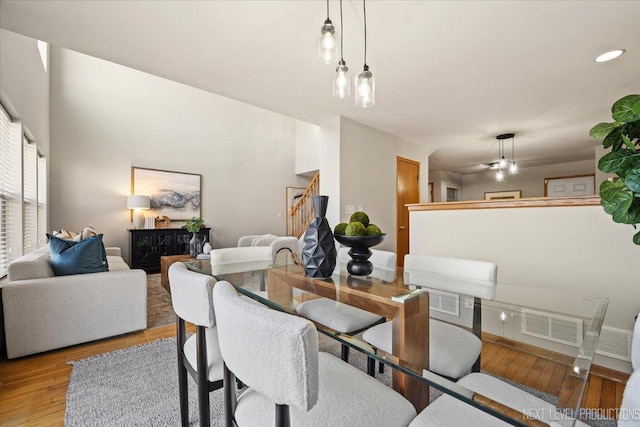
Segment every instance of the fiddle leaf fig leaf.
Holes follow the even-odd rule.
[[[633,154],[633,152],[629,150],[620,150],[614,151],[608,153],[601,158],[598,163],[598,167],[602,172],[609,173],[618,173],[621,163],[629,156]]]
[[[640,119],[640,115],[634,113],[633,109],[638,102],[640,102],[640,95],[629,95],[622,98],[615,103],[612,108],[612,116],[616,121],[623,122],[632,122]]]
[[[601,184],[600,188],[601,204],[606,212],[612,216],[625,214],[629,209],[633,201],[633,195],[629,189],[626,186],[622,180],[619,180],[614,182],[609,181],[605,181]]]
[[[604,148],[608,148],[614,146],[614,150],[616,150],[615,146],[622,146],[622,126],[614,128],[607,134],[602,143]]]
[[[640,117],[640,101],[638,101],[631,107],[631,111],[637,116]]]
[[[640,195],[640,166],[636,166],[636,167],[628,171],[624,179],[625,184],[632,192],[636,193],[636,196]],[[637,156],[640,158],[640,155]]]
[[[606,122],[602,122],[592,128],[589,133],[590,136],[598,139],[606,137],[609,132],[616,127],[621,124],[617,122],[608,123]]]
[[[633,241],[636,245],[640,245],[640,231],[633,236]]]
[[[630,148],[628,149],[634,150],[635,148],[634,144],[628,136],[624,134],[622,134],[621,136],[624,143]]]
[[[629,224],[633,225],[639,223],[640,223],[640,205],[636,205],[632,204],[627,211],[617,211],[611,215],[614,222],[618,223]]]
[[[632,154],[627,156],[622,160],[618,166],[616,173],[621,177],[625,178],[625,183],[628,172],[632,170],[639,166],[640,166],[640,154],[633,154],[636,151],[626,150],[619,150],[619,152],[623,152],[632,153]]]

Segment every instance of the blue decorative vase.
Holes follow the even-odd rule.
[[[325,216],[329,197],[327,196],[313,196],[312,201],[315,217],[309,225],[305,233],[303,241],[302,260],[306,273],[309,277],[320,278],[326,278],[331,276],[336,266],[337,252],[332,231]]]

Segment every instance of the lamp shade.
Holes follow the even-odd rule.
[[[150,209],[150,200],[149,196],[143,195],[131,195],[127,197],[127,209]]]

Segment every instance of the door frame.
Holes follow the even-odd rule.
[[[400,222],[401,219],[399,214],[401,206],[400,205],[400,194],[398,190],[399,164],[402,162],[414,165],[417,167],[417,173],[418,177],[417,181],[418,197],[417,203],[420,203],[420,194],[421,190],[420,185],[420,162],[399,156],[397,156],[396,167],[396,243],[397,265],[402,266],[403,264],[403,259],[401,260],[399,246],[400,242],[399,238]],[[409,244],[409,240],[410,236],[409,221],[406,225],[406,231]],[[407,247],[407,254],[409,250]]]

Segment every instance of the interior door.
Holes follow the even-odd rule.
[[[545,186],[545,191],[544,195],[547,197],[559,197],[576,196],[591,195],[595,194],[595,174],[589,174],[585,175],[580,175],[564,177],[545,178],[544,182]]]
[[[399,267],[403,266],[404,257],[409,251],[409,213],[406,204],[419,203],[420,199],[419,177],[420,171],[420,163],[406,158],[397,157],[397,247],[396,251],[397,255],[397,263]]]

